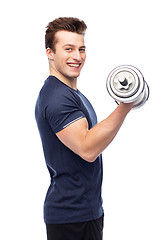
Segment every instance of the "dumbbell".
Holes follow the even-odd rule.
[[[149,97],[149,87],[142,74],[136,67],[129,65],[122,65],[113,69],[110,73],[107,79],[106,85],[108,92],[110,95],[116,102],[118,105],[120,102],[127,103],[134,102],[133,106],[133,110],[139,108],[145,104]]]

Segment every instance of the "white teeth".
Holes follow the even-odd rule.
[[[80,64],[67,64],[71,67],[76,67],[76,68],[80,66]]]

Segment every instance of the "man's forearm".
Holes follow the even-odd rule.
[[[124,120],[126,116],[131,109],[133,105],[134,104],[125,104],[121,103],[115,110],[112,114],[110,114],[107,118],[96,125],[91,129],[86,132],[84,144],[85,150],[85,155],[84,157],[87,161],[92,162],[96,159],[101,152],[110,144],[118,132],[123,123]]]

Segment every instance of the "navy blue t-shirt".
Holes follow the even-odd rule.
[[[72,123],[82,118],[86,118],[88,123],[89,129],[93,127],[97,122],[96,114],[92,106],[85,96],[78,90],[74,90],[53,76],[49,76],[39,94],[36,105],[35,114],[38,127],[42,142],[46,164],[50,174],[51,182],[44,203],[44,219],[45,223],[50,224],[81,222],[96,219],[103,215],[103,211],[101,194],[102,176],[103,172],[102,167],[102,157],[101,155],[92,163],[87,162],[68,148],[60,141],[56,135],[56,133],[60,131]]]

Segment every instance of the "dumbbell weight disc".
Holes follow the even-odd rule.
[[[133,105],[133,109],[135,109],[139,108],[144,105],[147,100],[148,100],[149,96],[149,87],[146,81],[145,82],[145,86],[143,91],[137,99],[137,101],[136,99]]]
[[[133,66],[129,65],[122,65],[112,70],[109,75],[106,83],[107,89],[112,98],[114,98],[117,103],[122,102],[127,103],[134,102],[134,104],[133,108],[135,109],[141,107],[147,100],[149,96],[149,89],[147,83],[146,83],[142,74],[138,69]]]

